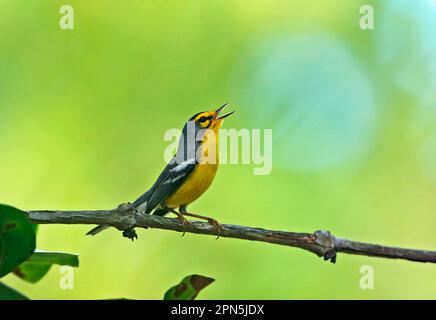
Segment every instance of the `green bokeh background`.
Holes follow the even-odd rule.
[[[59,29],[59,9],[64,1],[0,0],[0,202],[24,209],[102,209],[133,200],[149,187],[163,167],[164,133],[169,128],[180,128],[192,114],[230,102],[237,113],[224,123],[226,128],[273,128],[273,169],[270,175],[253,176],[252,165],[222,165],[210,190],[190,208],[194,211],[209,214],[221,222],[295,231],[313,231],[321,228],[351,239],[399,246],[436,249],[436,131],[435,82],[436,76],[434,39],[436,10],[433,1],[398,1],[398,11],[385,1],[244,1],[126,1],[68,1],[75,11],[75,30]],[[165,291],[188,274],[203,274],[217,280],[198,296],[205,299],[337,299],[436,298],[436,265],[340,255],[336,266],[302,250],[267,244],[189,234],[182,238],[179,233],[159,230],[138,230],[139,240],[131,243],[113,229],[93,238],[83,236],[90,226],[41,226],[37,240],[39,249],[79,253],[81,266],[75,270],[75,290],[62,290],[59,285],[61,275],[57,266],[40,282],[34,286],[9,275],[4,281],[34,299],[102,299],[106,298],[161,299]],[[375,30],[359,29],[359,7],[370,3],[375,9]],[[374,290],[362,290],[359,285],[361,265],[374,267]],[[294,111],[307,108],[310,116],[294,118]],[[291,91],[287,84],[288,75],[301,86]],[[328,54],[314,46],[310,56],[311,43],[332,48]],[[320,116],[311,103],[329,108]],[[292,39],[302,39],[309,46],[297,47]],[[292,61],[281,62],[289,53],[295,54]],[[274,77],[278,69],[284,77]]]

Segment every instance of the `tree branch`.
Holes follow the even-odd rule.
[[[278,231],[227,224],[223,224],[220,233],[220,237],[235,238],[284,245],[304,249],[334,263],[336,259],[336,253],[345,253],[377,257],[399,259],[421,262],[427,262],[436,263],[436,251],[417,250],[385,246],[348,240],[334,236],[328,231],[319,230],[313,233],[303,233]],[[144,228],[152,228],[209,235],[217,235],[217,231],[209,223],[193,221],[185,227],[178,219],[174,219],[146,214],[140,214],[129,208],[124,210],[120,205],[119,209],[90,211],[32,211],[26,212],[32,222],[38,224],[88,224],[107,225],[122,230],[139,227]]]

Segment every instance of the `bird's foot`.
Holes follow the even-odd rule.
[[[177,219],[181,222],[183,226],[183,230],[182,237],[184,236],[186,231],[186,227],[191,225],[191,222],[188,221],[183,215],[184,214],[178,214],[177,217]]]
[[[132,204],[129,202],[125,203],[120,204],[117,208],[117,211],[122,212],[126,212],[132,209]]]
[[[217,239],[219,238],[223,229],[222,225],[216,220],[212,218],[207,218],[208,223],[212,225],[217,234]]]
[[[186,211],[186,207],[181,207],[181,213],[184,215],[196,218],[205,220],[214,227],[214,229],[217,234],[217,239],[219,238],[223,229],[222,225],[216,220],[212,218],[206,216],[188,212]]]
[[[129,228],[123,231],[122,235],[127,238],[133,241],[134,241],[135,237],[137,240],[138,238],[137,234],[134,228],[132,227],[130,228]]]

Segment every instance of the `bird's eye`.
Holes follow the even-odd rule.
[[[198,121],[201,123],[205,122],[207,119],[205,116],[201,116],[203,117],[200,117]]]

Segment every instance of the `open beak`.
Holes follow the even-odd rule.
[[[225,103],[225,104],[216,110],[214,115],[213,120],[218,120],[223,119],[229,116],[235,112],[235,111],[230,112],[222,116],[218,117],[220,113],[228,104],[229,103]]]

